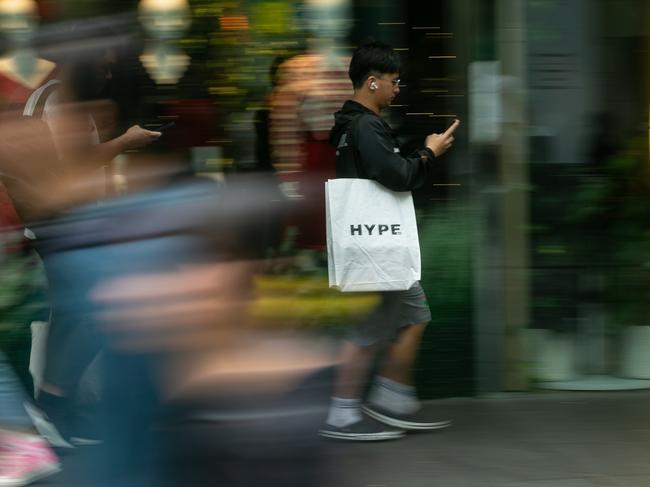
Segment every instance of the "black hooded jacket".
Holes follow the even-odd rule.
[[[335,124],[330,133],[330,143],[336,147],[336,173],[338,178],[358,178],[374,180],[394,191],[408,191],[424,187],[431,178],[434,153],[428,148],[420,149],[405,157],[401,154],[396,135],[389,125],[374,112],[354,101],[348,99],[339,112],[335,112]]]

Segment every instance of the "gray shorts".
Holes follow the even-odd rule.
[[[373,310],[351,329],[348,339],[361,346],[369,346],[379,343],[392,341],[397,337],[401,329],[411,325],[425,323],[431,321],[431,314],[426,297],[420,283],[416,282],[410,289],[403,291],[380,292],[380,303]]]

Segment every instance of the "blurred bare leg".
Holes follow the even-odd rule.
[[[380,376],[402,384],[413,385],[413,369],[417,356],[423,333],[427,325],[423,323],[410,326],[404,329],[400,335],[398,341],[389,347],[385,362],[379,372]]]
[[[360,399],[363,387],[368,377],[369,369],[376,352],[376,346],[363,347],[348,341],[344,345],[340,355],[340,364],[338,368],[334,391],[335,397],[350,399]]]

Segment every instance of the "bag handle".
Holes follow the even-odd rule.
[[[25,115],[27,116],[39,119],[42,118],[44,112],[45,106],[49,97],[58,87],[59,83],[57,82],[52,82],[43,89],[41,93],[40,93],[33,111],[31,115]]]

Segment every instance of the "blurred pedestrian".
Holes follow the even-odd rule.
[[[48,129],[34,135],[35,139],[49,137],[56,153],[49,158],[50,164],[42,173],[54,175],[48,179],[37,173],[28,176],[36,196],[45,199],[41,206],[45,209],[42,214],[35,215],[35,220],[51,219],[72,208],[96,202],[106,196],[108,183],[105,169],[111,160],[124,151],[140,148],[157,140],[162,133],[146,130],[136,124],[117,137],[107,136],[108,130],[98,125],[97,119],[115,119],[116,108],[103,99],[108,90],[112,76],[112,66],[116,62],[117,50],[111,44],[114,38],[94,32],[97,37],[97,45],[71,53],[61,68],[59,77],[50,81],[32,93],[25,106],[24,115],[42,120]],[[51,423],[38,422],[50,426],[44,433],[57,445],[68,445],[72,437],[83,437],[90,431],[78,431],[80,421],[77,414],[74,399],[81,377],[102,347],[101,339],[84,314],[83,299],[70,293],[70,280],[76,278],[67,269],[57,264],[57,256],[50,252],[45,253],[35,225],[30,225],[30,231],[34,246],[43,259],[48,281],[51,312],[47,341],[44,377],[36,394],[37,402]],[[90,429],[86,424],[82,429]]]

